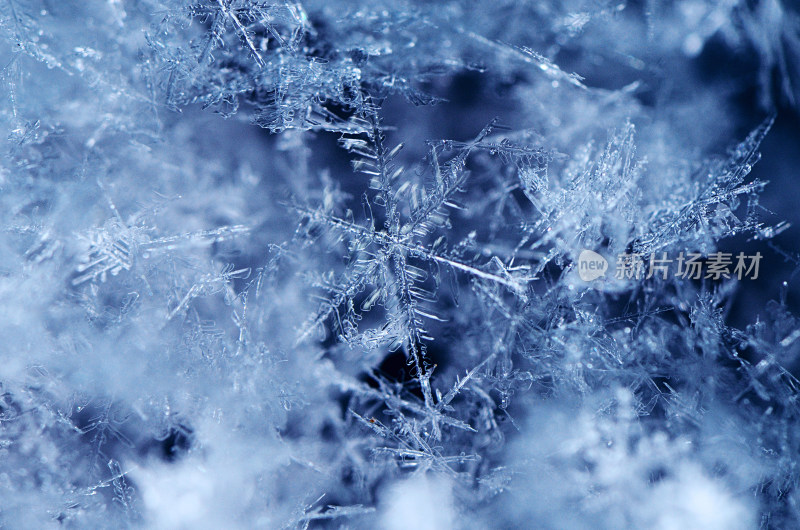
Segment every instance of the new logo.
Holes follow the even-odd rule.
[[[590,250],[583,250],[580,254],[578,260],[578,274],[581,280],[588,282],[596,279],[600,277],[604,277],[608,269],[608,262],[602,255]]]

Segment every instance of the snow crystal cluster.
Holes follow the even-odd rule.
[[[800,237],[793,226],[800,138],[800,8],[791,0],[496,0],[0,0],[0,509],[0,528],[211,528],[481,529],[486,528],[791,528],[800,524],[800,321],[796,318]],[[639,259],[642,274],[613,273],[619,255]],[[717,274],[680,275],[686,256]],[[581,274],[582,255],[597,259],[591,278]]]

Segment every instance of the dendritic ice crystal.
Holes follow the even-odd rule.
[[[0,528],[294,529],[683,528],[732,530],[800,528],[800,214],[800,7],[793,0],[440,0],[0,0],[0,495]]]

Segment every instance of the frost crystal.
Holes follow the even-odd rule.
[[[794,196],[800,73],[800,11],[789,0],[737,0],[497,2],[166,0],[59,2],[0,1],[2,162],[0,181],[0,528],[786,528],[798,526],[800,353]]]

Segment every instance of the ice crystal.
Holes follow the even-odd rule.
[[[800,327],[796,314],[797,243],[794,219],[800,17],[793,3],[775,0],[497,2],[162,0],[63,2],[0,0],[1,75],[0,262],[0,528],[517,528],[781,528],[797,526]],[[587,255],[599,265],[588,280],[579,267]]]

